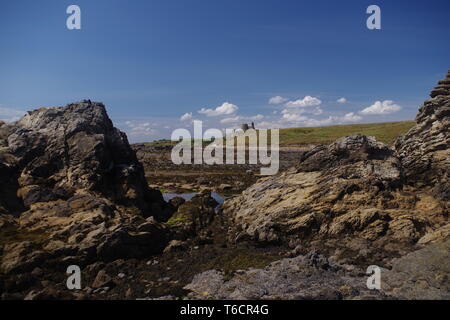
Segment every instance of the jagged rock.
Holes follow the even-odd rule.
[[[210,225],[213,221],[216,215],[216,208],[218,204],[216,200],[211,195],[210,191],[205,191],[195,196],[190,200],[181,205],[173,215],[166,223],[170,230],[176,240],[181,240],[183,241],[190,237],[194,237],[198,235],[200,230]]]
[[[450,69],[446,79],[439,82],[439,85],[429,94],[432,98],[426,101],[420,108],[416,120],[417,124],[407,133],[397,139],[395,146],[403,167],[405,176],[409,184],[417,186],[428,186],[433,188],[435,195],[446,200],[450,200],[450,88]]]
[[[1,214],[0,223],[9,232],[0,234],[0,243],[6,240],[12,242],[2,248],[1,272],[24,272],[42,262],[49,264],[56,259],[63,265],[74,261],[81,265],[96,259],[107,260],[123,257],[139,257],[162,251],[168,241],[164,227],[154,220],[146,222],[145,217],[153,217],[157,220],[166,220],[173,208],[165,203],[160,192],[149,188],[142,168],[128,142],[125,134],[114,128],[102,103],[84,101],[63,107],[43,108],[32,111],[16,122],[4,124],[0,127],[0,213],[13,213],[20,216],[14,221]],[[31,241],[14,243],[15,239],[26,239]]]
[[[180,197],[175,197],[169,200],[169,204],[173,206],[176,211],[180,206],[186,202],[186,200],[184,198]]]
[[[104,104],[87,101],[82,102],[70,104],[65,107],[42,108],[32,111],[16,122],[1,126],[1,136],[6,138],[8,152],[16,159],[18,172],[18,193],[24,204],[28,207],[35,203],[70,199],[75,193],[86,192],[98,194],[120,204],[138,207],[145,216],[161,216],[165,206],[160,192],[148,188],[143,169],[127,140],[126,135],[114,127],[106,112]]]

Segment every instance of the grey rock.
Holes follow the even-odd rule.
[[[440,83],[429,95],[433,98],[428,100],[420,107],[416,120],[416,125],[407,133],[398,138],[395,144],[395,147],[400,158],[408,184],[421,187],[426,186],[433,188],[436,196],[446,200],[450,200],[450,153],[449,149],[450,143],[450,92],[448,88],[450,81],[450,70],[445,80],[440,81]]]

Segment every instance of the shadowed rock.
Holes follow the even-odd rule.
[[[428,100],[420,107],[416,120],[417,124],[407,133],[397,139],[395,146],[403,167],[408,184],[419,186],[432,186],[436,195],[450,201],[450,88],[450,69],[446,79],[439,82],[438,86],[429,95],[433,98]]]
[[[129,143],[125,134],[114,127],[106,112],[104,104],[87,101],[70,104],[65,107],[42,108],[32,111],[16,122],[2,126],[1,131],[9,157],[15,160],[18,173],[18,188],[17,193],[27,207],[39,202],[45,202],[69,198],[78,193],[98,194],[119,204],[138,207],[144,216],[161,216],[165,205],[160,192],[148,188],[143,169]],[[0,169],[7,167],[8,162],[2,161]]]

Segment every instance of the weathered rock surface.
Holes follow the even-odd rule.
[[[312,248],[324,250],[341,262],[384,265],[391,259],[415,249],[416,245],[448,239],[448,201],[449,143],[449,99],[441,89],[432,94],[433,98],[421,107],[416,126],[396,143],[396,151],[370,137],[355,135],[342,138],[327,146],[318,146],[303,154],[297,166],[276,176],[262,179],[238,196],[224,202],[223,211],[231,220],[230,241],[237,242],[249,240],[264,243],[284,243],[294,247],[300,245],[305,252]]]
[[[415,244],[422,237],[448,223],[446,204],[427,193],[412,193],[405,189],[401,189],[402,177],[400,162],[389,148],[369,137],[357,135],[340,139],[326,147],[318,147],[305,154],[299,166],[274,177],[266,178],[244,191],[241,195],[226,201],[223,205],[224,213],[231,218],[234,229],[230,236],[232,241],[254,240],[260,242],[272,242],[285,243],[294,247],[300,244],[307,248],[314,247],[318,248],[329,247],[341,259],[357,261],[380,261],[387,257],[402,254],[403,250]]]
[[[177,210],[167,222],[166,225],[169,227],[173,237],[178,240],[185,240],[195,236],[199,236],[206,231],[206,229],[213,221],[216,215],[216,208],[218,204],[209,191],[205,191],[195,196],[190,200],[180,205]]]
[[[184,288],[190,291],[189,296],[196,299],[217,299],[236,300],[249,299],[254,300],[267,299],[328,300],[355,299],[375,299],[384,298],[384,295],[377,291],[368,290],[366,284],[367,278],[363,270],[354,269],[349,266],[341,266],[324,256],[312,252],[307,255],[284,259],[274,262],[263,269],[251,269],[242,272],[227,280],[223,272],[215,270],[210,270],[195,276],[192,282]]]
[[[0,137],[4,146],[0,166],[0,170],[16,166],[18,170],[18,196],[28,208],[35,203],[66,199],[80,193],[98,194],[120,204],[138,207],[144,215],[161,215],[164,205],[160,192],[149,189],[142,168],[128,142],[125,134],[113,127],[103,104],[83,101],[62,107],[44,108],[31,111],[19,121],[1,126]]]
[[[405,299],[450,300],[450,240],[429,245],[422,249],[413,252],[393,261],[391,270],[382,273],[382,284],[381,288],[386,294],[394,296],[400,299]]]
[[[431,186],[437,196],[450,201],[450,92],[450,69],[445,80],[440,81],[438,86],[429,94],[432,98],[426,101],[420,108],[416,120],[417,124],[407,133],[397,139],[395,146],[403,167],[404,173],[408,183],[419,187],[424,186]]]
[[[128,142],[125,134],[113,127],[103,104],[84,101],[64,107],[42,108],[31,112],[16,122],[2,125],[0,129],[0,188],[6,192],[0,192],[0,216],[2,255],[1,272],[26,272],[41,264],[66,264],[72,262],[81,266],[97,259],[108,261],[121,257],[125,258],[142,257],[162,251],[168,241],[166,227],[154,220],[166,220],[174,209],[165,203],[160,192],[149,188],[142,168]],[[5,213],[12,213],[19,217],[15,219]]]

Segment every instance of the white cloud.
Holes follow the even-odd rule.
[[[339,103],[346,103],[348,100],[344,97],[340,98],[336,101]]]
[[[300,114],[288,113],[284,113],[282,118],[290,122],[302,122],[307,120],[308,118],[305,116],[301,116]]]
[[[319,99],[315,97],[310,96],[306,96],[302,99],[299,99],[294,101],[290,101],[285,104],[286,107],[306,107],[317,106],[321,105],[322,101]]]
[[[182,121],[186,121],[192,119],[192,112],[190,113],[186,113],[180,117],[181,122]]]
[[[208,109],[202,108],[202,109],[198,111],[198,113],[207,115],[208,116],[217,116],[234,114],[239,108],[236,105],[226,102],[214,109]]]
[[[251,120],[258,121],[264,119],[264,116],[260,114],[257,115],[250,118]]]
[[[362,117],[358,115],[353,112],[351,112],[346,114],[342,117],[338,117],[339,120],[343,122],[357,122],[362,120]]]
[[[387,100],[383,101],[377,101],[372,105],[371,106],[364,109],[359,112],[360,114],[369,115],[385,115],[394,113],[400,110],[401,110],[401,106],[400,106],[396,104],[391,100]]]
[[[277,121],[263,121],[255,124],[256,129],[275,129],[280,128],[283,126]]]
[[[305,116],[303,116],[296,114],[289,114],[287,113],[283,115],[283,119],[286,121],[301,124],[307,126],[322,126],[335,124],[339,124],[355,122],[362,120],[362,117],[358,115],[353,112],[349,112],[343,116],[329,116],[328,118],[320,119],[316,119]]]
[[[21,117],[27,112],[15,109],[9,108],[8,108],[0,106],[0,120],[3,120],[8,122],[17,120]]]
[[[269,104],[280,104],[285,102],[289,99],[280,96],[276,96],[271,98],[270,97]]]
[[[222,123],[232,123],[248,121],[258,121],[264,119],[264,116],[260,114],[257,115],[248,117],[240,116],[231,117],[225,118],[220,121]]]
[[[237,117],[231,117],[222,119],[220,122],[223,123],[232,123],[236,122],[241,121],[241,117],[239,116],[235,116]]]
[[[291,117],[291,115],[294,115],[299,116],[304,114],[308,114],[319,115],[323,113],[323,110],[319,107],[321,106],[316,106],[312,108],[287,108],[281,111],[281,114],[282,112],[284,118]]]
[[[150,137],[155,135],[159,132],[151,127],[155,124],[151,124],[150,122],[144,122],[126,121],[125,123],[129,129],[127,132],[130,136],[135,137]]]

